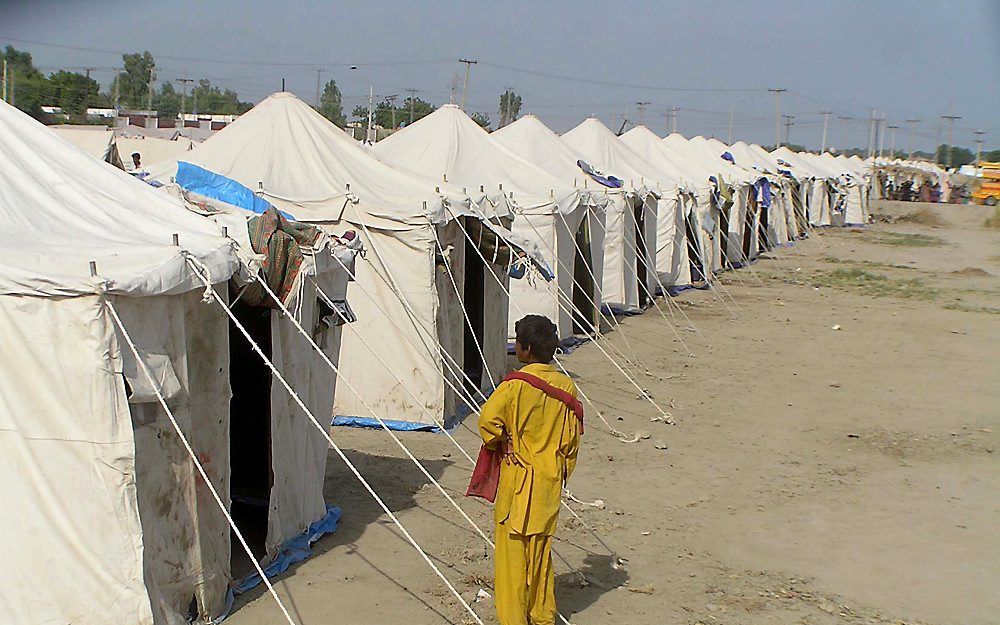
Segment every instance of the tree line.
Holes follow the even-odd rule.
[[[38,119],[44,120],[43,106],[58,107],[74,121],[84,121],[87,108],[149,109],[158,111],[160,116],[174,118],[183,108],[186,113],[240,114],[252,108],[253,104],[241,100],[235,91],[214,86],[208,79],[199,79],[187,93],[174,87],[173,80],[160,80],[159,89],[152,88],[157,77],[155,60],[149,51],[122,55],[123,67],[103,92],[100,84],[88,75],[62,70],[45,75],[35,67],[31,54],[8,45],[0,55],[0,60],[7,61],[8,101],[17,108]]]

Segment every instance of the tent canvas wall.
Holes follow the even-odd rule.
[[[693,280],[711,280],[717,268],[715,262],[719,255],[718,244],[720,240],[718,208],[712,200],[712,189],[707,175],[696,166],[692,167],[676,153],[671,151],[661,138],[644,126],[637,126],[622,135],[621,141],[658,169],[674,172],[683,183],[674,220],[659,218],[657,235],[658,247],[662,249],[664,241],[671,241],[678,252],[668,256],[658,250],[656,256],[656,267],[661,281],[665,284],[682,285]]]
[[[657,241],[658,219],[674,220],[677,206],[679,179],[667,172],[659,170],[629,148],[596,118],[589,118],[562,136],[563,141],[574,151],[579,159],[600,170],[623,181],[623,187],[608,193],[612,201],[606,209],[605,234],[605,260],[602,286],[605,307],[625,312],[637,312],[645,308],[651,295],[672,285],[660,283],[656,268],[656,253],[672,257],[675,252],[686,255],[686,246],[676,251],[672,241]]]
[[[117,145],[116,138],[112,131],[103,126],[68,126],[56,125],[47,127],[73,145],[91,156],[119,168],[124,169],[123,161]]]
[[[515,321],[526,313],[544,314],[556,322],[560,338],[565,339],[573,335],[571,290],[562,286],[573,280],[572,241],[558,241],[557,219],[579,223],[586,207],[581,201],[581,192],[491,140],[487,132],[456,106],[447,104],[412,125],[375,144],[372,151],[387,163],[432,179],[446,180],[470,190],[477,201],[495,206],[505,205],[513,212],[512,231],[535,243],[555,277],[553,281],[534,279],[508,281],[511,297],[505,338],[513,338]],[[502,374],[506,367],[502,359],[495,364],[494,374]],[[502,267],[493,267],[494,274],[502,272]]]
[[[438,272],[436,229],[459,217],[471,215],[468,198],[448,185],[431,182],[389,167],[366,152],[359,144],[291,93],[276,93],[184,156],[184,160],[239,182],[294,218],[335,232],[355,228],[367,252],[358,262],[347,293],[359,319],[345,330],[333,408],[337,423],[372,424],[371,411],[397,427],[432,427],[458,413],[458,398],[449,383],[461,384],[453,365],[461,367],[463,353],[448,320],[454,306],[446,297],[453,289]],[[152,175],[167,180],[176,172],[176,163],[150,167]]]
[[[131,155],[138,152],[141,158],[141,165],[144,167],[148,165],[165,161],[182,159],[185,153],[192,149],[193,145],[192,140],[182,137],[175,140],[170,140],[153,137],[123,137],[119,136],[115,140],[126,171],[131,171],[135,168]]]
[[[210,465],[209,475],[224,498],[228,492],[227,337],[223,310],[202,305],[203,275],[186,260],[193,257],[216,282],[225,282],[240,264],[217,225],[189,212],[178,202],[98,162],[10,106],[0,103],[0,142],[6,157],[0,168],[0,331],[0,433],[5,451],[0,460],[0,494],[7,510],[0,547],[18,570],[0,592],[0,621],[29,623],[184,623],[193,598],[200,615],[214,617],[223,611],[229,584],[229,526],[194,468],[115,325],[107,304],[116,306],[197,454]],[[173,245],[172,234],[178,234],[183,247]],[[92,277],[89,262],[95,260],[97,275]]]
[[[602,279],[604,263],[604,235],[605,209],[610,201],[607,193],[592,185],[584,185],[585,174],[576,164],[576,153],[534,115],[526,115],[489,135],[491,139],[552,176],[564,185],[571,186],[579,193],[579,209],[568,213],[563,212],[522,215],[529,224],[515,222],[513,228],[540,232],[544,243],[540,246],[543,252],[554,251],[556,286],[563,294],[570,294],[574,310],[571,316],[565,307],[555,307],[555,300],[559,293],[541,292],[540,287],[521,280],[512,284],[512,297],[526,310],[542,306],[559,314],[557,324],[561,338],[576,334],[588,334],[595,328],[600,329],[600,308],[602,301]]]

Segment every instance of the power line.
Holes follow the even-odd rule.
[[[155,58],[176,61],[220,64],[283,67],[306,67],[313,68],[318,67],[348,66],[361,67],[392,66],[451,63],[453,59],[416,59],[393,61],[350,62],[328,63],[318,63],[314,61],[273,61],[220,59],[185,57],[160,54],[154,54]],[[36,45],[78,51],[120,55],[133,53],[127,51],[77,46],[17,38],[6,35],[0,33],[0,38],[18,43]]]
[[[484,61],[478,62],[485,66],[544,78],[602,86],[640,89],[654,91],[683,92],[764,92],[764,88],[696,88],[661,86],[646,84],[622,83],[569,76],[556,74]]]

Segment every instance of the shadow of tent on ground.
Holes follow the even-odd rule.
[[[339,546],[354,545],[369,526],[376,522],[391,523],[381,508],[333,450],[328,455],[324,493],[326,502],[342,508],[342,516],[336,532],[322,538],[313,545],[313,559]],[[423,485],[430,483],[408,458],[377,455],[342,448],[345,454],[394,514],[419,506],[414,497]],[[392,584],[422,603],[430,610],[439,611],[381,570],[361,553],[352,548],[352,556],[361,558],[386,578],[387,584]],[[262,584],[235,598],[233,613],[268,592],[266,586]],[[439,480],[451,461],[421,459],[421,463],[435,479]],[[273,584],[295,575],[301,563],[292,566],[284,573],[272,579]],[[286,597],[284,601],[294,617],[296,612],[293,600]]]

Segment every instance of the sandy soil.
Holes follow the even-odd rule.
[[[564,513],[557,542],[557,599],[574,624],[867,623],[987,624],[1000,622],[1000,287],[1000,232],[981,227],[989,212],[978,207],[880,203],[878,223],[865,229],[825,230],[810,240],[776,251],[747,270],[727,275],[716,292],[685,292],[663,315],[676,318],[690,358],[656,309],[628,320],[605,340],[642,363],[636,378],[676,420],[676,426],[653,420],[659,413],[589,344],[565,358],[566,366],[616,429],[650,435],[634,444],[619,443],[588,408],[589,427],[571,488],[579,499],[605,501],[604,509],[573,505],[599,538]],[[466,623],[469,618],[332,453],[328,469],[328,500],[345,508],[341,530],[316,544],[317,556],[290,570],[276,585],[299,623]],[[333,434],[407,527],[469,601],[489,582],[491,563],[481,541],[384,433],[336,428]],[[455,497],[465,491],[469,467],[444,435],[407,434],[402,439]],[[239,600],[232,625],[261,625],[282,622],[272,598],[258,591]],[[459,503],[489,533],[490,510],[476,501],[462,498]],[[479,447],[471,430],[461,428],[456,437],[470,453]],[[490,599],[474,604],[486,623],[495,623]],[[921,208],[940,218],[897,221]],[[628,561],[625,569],[614,569],[606,546]]]

